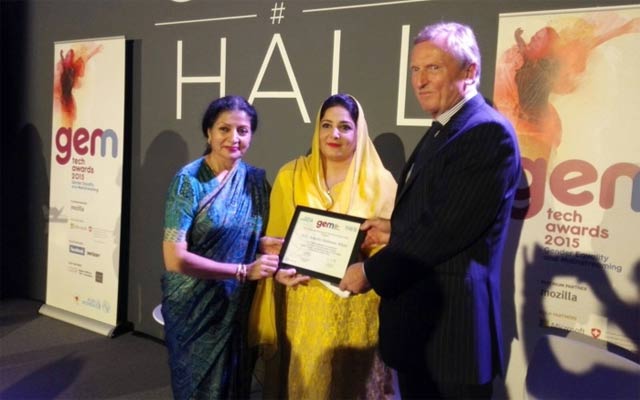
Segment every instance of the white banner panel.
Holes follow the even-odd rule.
[[[511,120],[518,134],[528,188],[520,191],[514,210],[514,218],[522,221],[519,244],[515,259],[513,276],[516,329],[512,338],[507,383],[513,398],[522,398],[523,381],[532,349],[541,335],[557,328],[611,343],[633,352],[638,350],[640,251],[638,232],[640,228],[640,115],[638,102],[640,61],[640,6],[500,15],[494,99],[497,108]]]
[[[46,304],[50,306],[113,326],[117,323],[120,240],[124,130],[125,60],[125,37],[54,43],[54,79],[52,148],[50,190],[50,210],[57,218],[49,222],[48,266]]]

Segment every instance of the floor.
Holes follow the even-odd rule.
[[[132,332],[109,338],[39,314],[40,302],[22,299],[0,300],[0,399],[6,400],[21,399],[156,399],[171,399],[170,380],[165,345],[155,338]]]
[[[23,299],[0,299],[0,400],[53,399],[168,400],[172,399],[166,348],[163,342],[150,336],[130,331],[112,339],[38,313],[41,302]],[[262,399],[262,392],[258,379],[254,379],[251,399]],[[259,362],[256,368],[256,375],[263,375],[262,366]]]

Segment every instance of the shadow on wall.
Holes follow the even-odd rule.
[[[173,131],[166,130],[159,133],[148,147],[137,179],[132,183],[139,194],[136,199],[137,204],[132,209],[132,245],[131,249],[132,259],[130,274],[129,318],[135,325],[136,331],[140,331],[159,338],[163,337],[162,327],[152,319],[152,309],[161,302],[160,278],[164,270],[161,247],[162,243],[166,192],[171,180],[177,171],[189,161],[189,155],[187,145],[181,135]]]
[[[515,299],[515,275],[516,258],[520,244],[520,239],[524,221],[521,217],[526,214],[529,207],[529,183],[525,173],[522,171],[514,203],[512,207],[511,217],[504,249],[501,276],[502,314],[503,342],[504,346],[505,376],[510,367],[509,364],[511,357],[511,344],[518,339],[517,326],[517,317]],[[495,398],[511,398],[512,396],[508,394],[506,384],[503,379],[496,379],[494,382],[494,392]]]
[[[26,297],[44,301],[46,290],[47,221],[55,222],[55,218],[61,210],[49,210],[49,181],[40,133],[33,124],[25,124],[9,143],[11,151],[6,153],[9,159],[5,165],[9,166],[6,172],[7,181],[3,183],[3,209],[3,240],[6,244],[7,254],[2,255],[7,261],[7,267],[2,271],[2,297]]]
[[[404,146],[400,138],[395,133],[385,132],[377,136],[373,141],[375,147],[386,169],[389,170],[397,182],[399,179],[406,160]]]
[[[544,335],[538,341],[529,362],[525,383],[526,398],[534,399],[636,399],[640,393],[640,365],[600,347],[596,339],[584,340],[584,336],[580,339],[572,339],[571,334],[566,337],[551,335]]]
[[[564,262],[557,256],[549,254],[542,246],[536,245],[531,259],[525,261],[525,302],[522,314],[522,325],[530,327],[534,326],[540,329],[525,329],[522,337],[527,356],[530,357],[541,333],[553,331],[568,333],[565,329],[557,329],[550,326],[548,316],[557,311],[545,308],[544,299],[548,298],[544,293],[561,292],[563,296],[555,296],[562,301],[569,301],[575,292],[568,289],[563,289],[563,283],[556,283],[558,278],[575,278],[575,283],[582,288],[581,292],[585,294],[591,292],[597,301],[602,305],[602,309],[596,311],[607,318],[606,325],[610,326],[617,325],[638,349],[640,345],[637,326],[639,321],[640,303],[627,303],[617,294],[611,283],[603,266],[595,256],[585,254],[581,255],[579,265]],[[611,343],[600,341],[604,347],[636,362],[640,360],[640,354],[634,354]],[[597,333],[589,331],[579,332],[585,336],[597,338]],[[640,260],[635,265],[635,276],[637,281],[640,271]],[[585,324],[589,321],[569,321],[568,326],[578,322]]]
[[[640,375],[639,355],[597,338],[600,331],[586,327],[584,332],[575,333],[551,326],[549,318],[556,310],[546,309],[544,300],[548,297],[542,294],[552,292],[561,293],[555,301],[568,301],[574,296],[591,292],[603,309],[596,312],[606,317],[605,324],[609,326],[617,325],[636,347],[640,345],[637,328],[639,320],[640,304],[626,302],[618,296],[611,283],[603,266],[597,258],[586,254],[581,256],[579,266],[556,258],[537,244],[530,259],[525,261],[525,302],[522,314],[523,335],[522,340],[526,350],[528,366],[527,391],[530,397],[547,396],[562,398],[573,392],[571,397],[628,398],[629,389],[638,394]],[[575,278],[575,283],[584,289],[579,292],[563,289],[561,278],[571,278]],[[549,332],[559,336],[571,336],[579,338],[579,342],[550,338],[556,346],[549,346]],[[573,367],[565,361],[567,352],[572,352]],[[640,273],[640,261],[635,266],[636,281]],[[535,385],[541,379],[548,383],[542,385]],[[580,345],[584,347],[577,351],[570,349]],[[568,321],[567,326],[573,325],[576,321]],[[589,321],[578,321],[585,324]]]
[[[503,331],[505,347],[505,360],[511,360],[511,345],[520,341],[528,365],[540,356],[535,353],[548,348],[544,342],[549,334],[564,337],[578,336],[582,342],[589,342],[588,350],[605,352],[612,359],[621,357],[637,364],[640,358],[640,352],[635,353],[598,338],[600,332],[597,325],[616,326],[624,336],[632,342],[637,350],[640,346],[640,304],[636,295],[634,302],[627,301],[619,295],[621,289],[616,287],[610,278],[616,273],[607,269],[598,258],[585,252],[577,255],[571,250],[565,252],[536,245],[532,248],[524,246],[519,254],[521,233],[530,195],[526,175],[523,174],[513,209],[512,219],[505,249],[502,274],[503,314]],[[551,355],[546,358],[556,360],[556,365],[549,365],[546,374],[560,376],[578,386],[587,384],[595,392],[601,382],[620,372],[614,379],[628,380],[630,375],[639,381],[640,376],[633,376],[624,371],[613,371],[599,362],[589,366],[593,371],[583,371],[579,373],[563,368],[563,364]],[[580,319],[582,312],[576,315],[575,308],[580,301],[585,308],[590,303],[579,298],[593,296],[598,308],[592,312],[593,319],[606,319],[591,326],[589,321]],[[608,221],[603,221],[599,226],[625,226],[627,214],[616,215],[613,209],[604,214]],[[611,253],[610,244],[601,240],[592,242],[592,252],[597,255]],[[618,235],[616,242],[620,249],[631,249],[635,245],[633,235]],[[494,393],[497,398],[510,398],[503,381],[497,379]],[[632,287],[640,287],[640,260],[635,263]],[[529,396],[548,395],[552,389],[548,384],[546,388],[532,388],[542,392],[538,393],[527,392]],[[564,342],[556,340],[556,348],[570,346],[572,341]],[[519,293],[515,293],[516,279],[523,284]],[[623,393],[615,390],[610,384],[610,396]],[[556,392],[554,398],[563,398],[568,393]],[[523,269],[522,278],[515,271],[516,266]],[[522,306],[514,303],[521,295],[523,300]],[[517,365],[509,365],[506,369],[522,367]],[[572,287],[564,286],[568,279]],[[523,259],[517,261],[518,253]],[[518,332],[518,321],[522,329]]]

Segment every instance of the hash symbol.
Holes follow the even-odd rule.
[[[270,18],[273,24],[278,23],[279,25],[281,21],[284,17],[282,12],[285,10],[284,3],[285,2],[280,2],[280,4],[278,7],[278,2],[274,2],[274,8],[271,9],[272,13],[272,15]]]

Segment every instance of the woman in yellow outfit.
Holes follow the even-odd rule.
[[[266,361],[264,387],[264,398],[314,399],[381,398],[395,397],[392,370],[383,365],[377,354],[378,319],[377,312],[379,297],[372,291],[362,295],[349,296],[330,283],[293,274],[290,269],[278,272],[276,279],[285,285],[273,285],[272,279],[263,282],[256,295],[252,309],[253,330],[250,335],[254,344],[261,344],[264,351]],[[266,236],[284,237],[297,205],[301,205],[366,218],[378,217],[389,218],[393,207],[397,183],[383,165],[370,138],[362,109],[354,98],[345,94],[336,94],[325,100],[318,114],[310,154],[290,161],[281,168],[275,180],[270,199],[271,207]],[[366,257],[377,249],[365,249]]]

